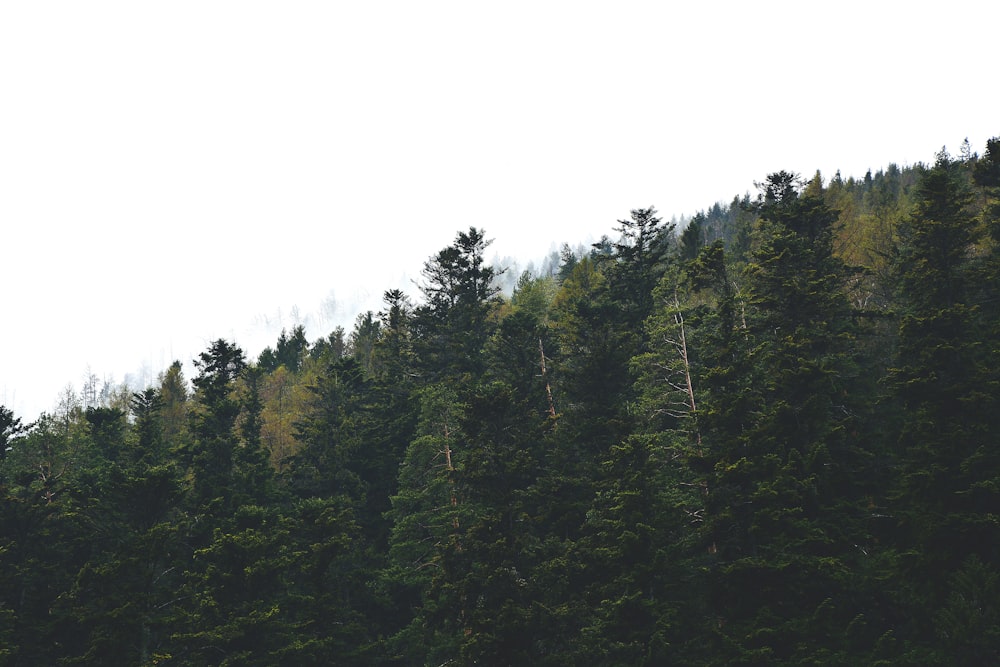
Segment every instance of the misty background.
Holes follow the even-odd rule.
[[[567,243],[575,247],[609,233],[632,208],[655,205],[664,219],[679,219],[749,191],[772,170],[862,177],[867,170],[930,161],[943,144],[955,153],[966,137],[976,151],[997,133],[998,95],[989,83],[996,47],[988,32],[1000,16],[997,5],[959,1],[931,7],[899,2],[810,5],[789,2],[619,3],[346,3],[178,2],[163,4],[99,2],[3,3],[0,13],[0,214],[5,325],[0,352],[0,401],[28,419],[52,410],[69,384],[79,391],[87,378],[145,386],[176,358],[187,364],[215,338],[233,339],[253,357],[283,329],[303,323],[311,340],[352,323],[359,312],[380,309],[382,292],[398,287],[417,299],[421,264],[470,225],[485,229],[496,261],[518,273]]]

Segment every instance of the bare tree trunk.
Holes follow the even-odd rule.
[[[684,367],[685,384],[689,403],[690,413],[695,422],[695,434],[697,443],[700,449],[701,443],[700,430],[697,425],[696,410],[696,402],[694,393],[688,352],[686,342],[686,335],[683,316],[676,290],[674,296],[675,299],[674,304],[675,308],[674,319],[679,331],[679,338],[677,347]]]
[[[450,503],[453,507],[457,507],[457,498],[454,487],[454,479],[453,475],[454,469],[451,457],[450,436],[450,430],[446,421],[443,426],[444,428],[444,452],[446,471],[448,472],[450,491]],[[453,518],[453,526],[456,530],[459,526],[457,513]]]
[[[541,370],[541,375],[544,380],[548,403],[548,412],[551,418],[556,418],[556,413],[551,388],[547,375],[547,371],[542,340],[540,337],[539,340],[540,364]]]

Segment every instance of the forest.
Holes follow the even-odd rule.
[[[85,391],[31,422],[0,406],[0,666],[51,665],[540,665],[1000,665],[1000,137],[977,153],[966,142],[955,157],[942,148],[933,164],[888,167],[860,178],[772,172],[750,193],[704,210],[681,224],[665,222],[652,207],[633,210],[583,253],[567,244],[546,270],[523,272],[510,295],[498,289],[499,268],[486,262],[487,232],[471,225],[425,262],[418,295],[387,291],[382,309],[312,342],[295,326],[253,359],[233,342],[217,339],[198,355],[188,379],[179,360],[143,390]]]

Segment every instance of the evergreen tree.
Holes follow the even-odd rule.
[[[434,589],[440,602],[451,601],[451,608],[443,607],[432,617],[445,623],[457,612],[462,625],[462,638],[458,653],[461,663],[497,665],[538,664],[537,646],[548,628],[538,622],[538,611],[533,604],[543,594],[529,582],[533,561],[530,548],[535,540],[533,525],[536,514],[527,494],[538,475],[545,417],[525,397],[516,395],[511,387],[499,382],[480,385],[470,396],[461,417],[464,448],[461,467],[456,472],[455,494],[462,508],[456,548],[443,552],[441,586]]]
[[[159,417],[162,427],[162,435],[165,445],[169,448],[183,449],[186,445],[190,420],[188,412],[188,390],[187,383],[184,377],[182,364],[178,361],[174,361],[168,369],[160,376],[159,399],[162,404],[159,410]]]
[[[705,245],[705,235],[706,217],[703,213],[699,213],[690,220],[681,234],[679,241],[679,258],[683,261],[691,261],[696,257],[701,248]]]
[[[747,274],[750,286],[745,347],[737,348],[740,362],[728,361],[733,370],[741,369],[725,392],[714,392],[700,420],[713,464],[708,486],[703,536],[715,560],[710,578],[711,601],[716,610],[719,660],[735,663],[799,664],[803,661],[851,661],[841,651],[846,633],[860,632],[857,581],[858,562],[869,545],[865,523],[864,494],[856,476],[866,456],[847,435],[860,397],[852,396],[853,382],[858,373],[851,355],[853,336],[851,313],[843,292],[845,272],[832,253],[832,224],[836,217],[814,190],[801,194],[796,176],[783,171],[770,176],[762,187],[758,246]]]
[[[465,455],[461,425],[464,408],[452,386],[432,385],[420,391],[420,418],[415,439],[408,445],[399,469],[398,491],[392,498],[392,508],[388,514],[392,521],[389,549],[389,567],[385,576],[385,585],[397,603],[412,608],[412,620],[391,638],[388,648],[391,655],[419,657],[429,663],[439,658],[437,664],[456,657],[460,651],[461,639],[468,622],[466,602],[455,598],[454,572],[446,564],[449,554],[461,548],[460,536],[469,508],[457,493],[455,479],[457,469]]]
[[[459,232],[454,243],[441,251],[425,263],[423,274],[425,282],[421,287],[426,302],[416,309],[414,320],[415,340],[424,375],[430,381],[446,378],[474,377],[481,373],[481,349],[491,331],[490,312],[498,303],[499,288],[495,284],[497,270],[485,264],[485,252],[490,243],[482,230],[470,228],[468,232]]]
[[[28,427],[23,424],[21,418],[15,417],[13,412],[4,406],[0,406],[0,487],[1,489],[6,479],[5,474],[6,472],[4,464],[6,460],[8,452],[12,451],[14,447],[14,442],[18,437],[22,436]]]
[[[957,660],[966,664],[985,664],[1000,659],[997,647],[996,602],[983,605],[969,618],[968,601],[952,596],[956,591],[973,587],[988,591],[998,577],[996,567],[1000,553],[996,518],[1000,509],[1000,462],[992,442],[998,427],[996,356],[993,334],[978,326],[977,277],[972,259],[981,231],[970,210],[971,196],[963,166],[942,152],[918,184],[914,213],[905,227],[900,277],[904,311],[900,321],[898,358],[889,380],[902,412],[898,440],[902,466],[893,512],[900,520],[901,573],[906,583],[903,614],[912,640],[926,649],[918,658],[929,664]],[[981,635],[971,636],[954,622],[964,614]]]
[[[272,372],[282,365],[292,372],[297,372],[300,368],[308,349],[308,343],[303,325],[296,325],[290,335],[283,328],[274,349],[267,347],[259,354],[258,365],[266,372]]]
[[[224,340],[220,339],[212,343],[208,351],[200,353],[194,364],[200,372],[193,382],[197,390],[197,408],[194,414],[193,430],[196,440],[193,446],[191,463],[194,480],[193,492],[197,507],[233,507],[235,450],[237,446],[236,424],[240,413],[240,402],[235,394],[236,382],[247,366],[242,349]]]

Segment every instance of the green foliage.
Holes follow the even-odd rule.
[[[265,372],[272,372],[280,366],[284,366],[292,372],[297,372],[300,368],[308,349],[308,343],[303,325],[296,325],[290,335],[283,328],[280,334],[274,349],[269,347],[264,349],[259,356],[258,364]]]
[[[984,232],[972,211],[967,166],[941,154],[919,183],[913,214],[905,227],[900,269],[901,311],[897,357],[889,377],[892,398],[901,415],[897,432],[900,472],[893,487],[893,510],[900,518],[897,539],[901,554],[896,576],[905,582],[910,594],[898,600],[907,619],[908,638],[938,656],[936,638],[955,646],[955,619],[964,614],[959,596],[968,594],[954,587],[974,576],[988,587],[991,567],[1000,552],[996,519],[1000,503],[1000,460],[992,444],[998,426],[995,323],[980,319],[980,309],[996,307],[979,301],[984,262],[973,253]],[[968,646],[975,663],[992,654],[977,641]],[[949,609],[934,616],[933,610]]]
[[[452,587],[446,563],[449,554],[460,548],[460,529],[467,522],[469,507],[458,495],[455,482],[456,470],[467,452],[461,446],[465,438],[461,430],[462,414],[465,408],[452,388],[441,385],[433,385],[419,392],[420,416],[415,439],[408,445],[399,468],[398,489],[392,500],[392,508],[388,514],[393,523],[389,543],[389,568],[386,576],[389,586],[398,588],[396,595],[415,605],[413,620],[394,637],[389,647],[392,651],[412,655],[455,654],[462,631],[463,610],[447,603]]]
[[[499,289],[495,284],[496,270],[485,264],[485,252],[491,241],[487,240],[483,231],[473,227],[467,232],[459,232],[454,243],[441,251],[426,262],[423,272],[424,283],[421,287],[426,302],[414,312],[415,349],[421,362],[421,371],[428,380],[459,378],[465,375],[473,377],[481,373],[480,352],[492,328],[489,315],[499,303]]]
[[[710,578],[713,606],[720,623],[718,649],[726,661],[784,663],[817,660],[834,647],[831,639],[819,633],[845,627],[856,614],[850,590],[859,550],[869,543],[862,519],[865,496],[857,475],[864,456],[846,437],[861,396],[852,396],[853,380],[859,373],[851,355],[853,335],[851,313],[844,294],[845,271],[832,254],[832,224],[836,217],[814,187],[801,194],[797,179],[784,171],[771,175],[761,189],[756,247],[745,275],[750,294],[738,327],[744,342],[736,350],[741,362],[728,361],[723,372],[709,372],[707,404],[702,420],[712,469],[708,479],[703,539],[716,558]],[[731,315],[720,323],[730,332],[737,326]],[[715,334],[715,345],[731,337],[725,330]],[[709,359],[727,350],[705,350]],[[716,298],[733,298],[723,290]]]
[[[385,293],[383,311],[361,314],[349,336],[341,327],[310,345],[298,326],[249,364],[237,345],[216,340],[196,359],[192,393],[177,361],[150,388],[98,392],[92,375],[80,397],[68,386],[56,411],[28,425],[0,406],[0,665],[216,665],[343,664],[348,665],[995,664],[1000,643],[1000,455],[993,442],[1000,427],[1000,175],[998,138],[980,156],[964,145],[959,160],[942,152],[934,164],[870,172],[860,179],[772,173],[754,201],[748,194],[695,215],[677,239],[652,208],[637,209],[590,250],[553,252],[541,276],[523,273],[507,303],[499,297],[483,231],[472,227],[427,261],[419,304],[397,289]]]

